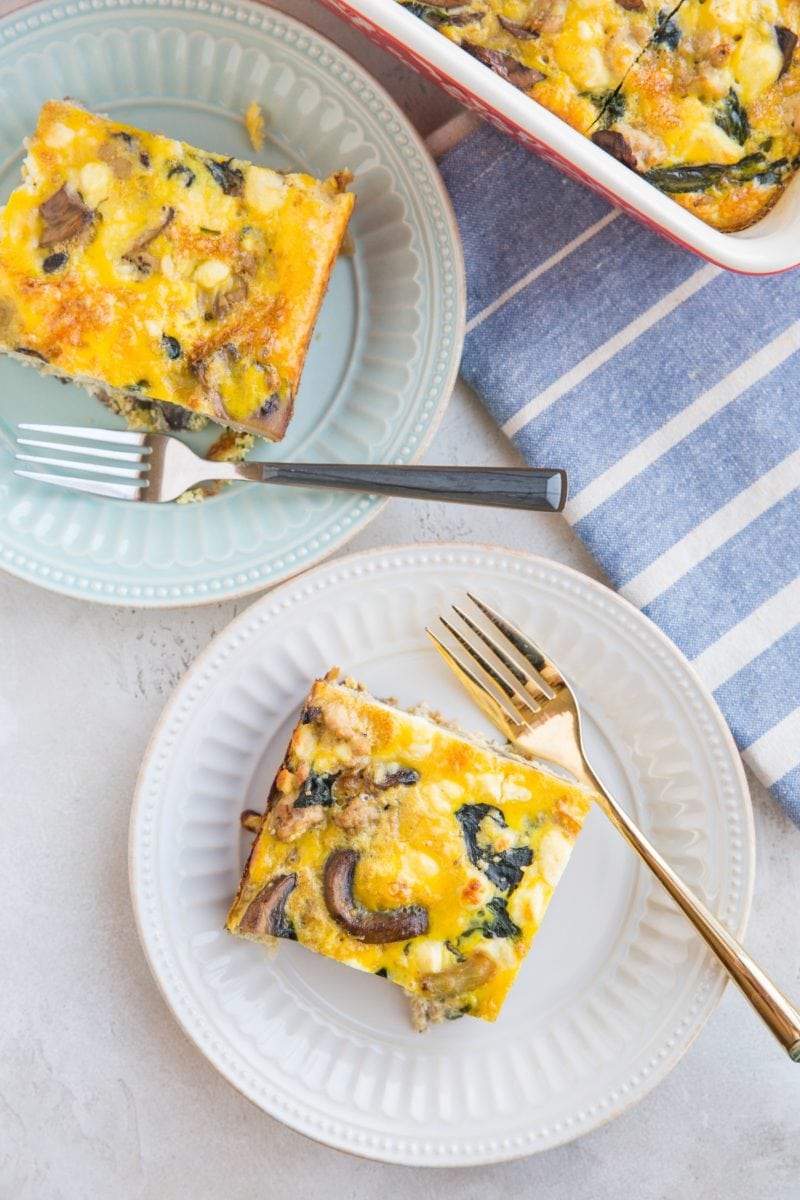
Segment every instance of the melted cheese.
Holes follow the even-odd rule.
[[[394,709],[351,687],[324,680],[314,685],[278,777],[228,920],[228,929],[249,936],[239,925],[252,902],[269,882],[288,873],[297,879],[284,908],[299,941],[312,950],[364,971],[384,973],[413,997],[425,994],[425,978],[479,955],[492,960],[493,974],[480,986],[450,999],[456,1011],[494,1020],[535,935],[589,807],[589,797],[579,789],[420,717]],[[353,889],[357,903],[373,913],[415,904],[427,910],[428,927],[424,934],[385,944],[367,944],[350,935],[329,912],[324,899],[323,873],[330,854],[344,847],[358,853]],[[378,779],[399,769],[413,772],[416,781],[373,791],[366,801],[368,821],[352,829],[333,780],[344,771],[366,771]],[[313,779],[324,775],[333,790],[332,804],[294,808],[308,772]],[[489,858],[525,864],[507,888],[486,864]],[[480,850],[477,858],[464,831],[469,816]]]
[[[184,406],[221,423],[276,439],[285,433],[312,329],[355,199],[343,191],[347,173],[321,183],[304,174],[284,174],[204,152],[180,142],[103,119],[67,102],[47,102],[42,109],[36,133],[29,143],[23,183],[11,196],[0,220],[0,348],[37,355],[61,375]],[[54,234],[48,215],[58,195],[84,217]]]

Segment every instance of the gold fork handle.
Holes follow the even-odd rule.
[[[593,773],[590,781],[598,791],[600,804],[608,817],[660,881],[725,968],[729,975],[759,1014],[794,1062],[800,1062],[800,1013],[773,983],[742,946],[685,884],[609,794]]]

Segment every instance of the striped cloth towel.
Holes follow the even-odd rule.
[[[800,271],[752,279],[725,272],[662,240],[487,125],[479,127],[445,153],[439,163],[460,223],[467,270],[468,316],[462,374],[527,461],[556,463],[569,469],[571,492],[565,515],[617,589],[656,622],[690,659],[715,696],[746,760],[800,825]]]

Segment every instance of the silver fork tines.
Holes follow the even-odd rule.
[[[29,423],[20,423],[18,427],[23,430],[79,439],[83,441],[94,441],[144,446],[146,442],[146,434],[124,430],[98,429],[90,427]]]
[[[52,466],[92,473],[107,476],[112,476],[129,479],[140,479],[142,471],[147,469],[146,464],[142,464],[138,467],[128,467],[109,465],[102,463],[88,463],[82,460],[77,462],[72,459],[60,458],[22,453],[18,453],[16,457],[18,461],[30,462],[44,466]],[[103,456],[101,451],[97,451],[98,456]]]
[[[19,476],[29,478],[38,482],[55,485],[67,489],[105,497],[128,500],[135,500],[141,497],[142,488],[138,486],[80,478],[73,478],[62,475],[16,469],[14,473]]]
[[[136,451],[116,450],[108,448],[98,449],[95,445],[87,446],[83,445],[49,441],[25,438],[18,438],[18,445],[62,451],[66,450],[75,455],[82,456],[95,456],[122,461],[139,462],[141,457],[141,452]]]
[[[33,438],[18,438],[18,445],[34,449],[60,451],[63,457],[17,451],[16,461],[30,463],[39,467],[55,467],[65,471],[80,472],[80,476],[28,469],[16,469],[14,474],[71,490],[121,499],[137,499],[141,495],[149,465],[143,435],[131,431],[105,430],[68,426],[22,423],[19,428],[28,432],[56,435],[64,440],[56,441]],[[125,445],[132,449],[118,449]],[[81,442],[69,440],[80,438]],[[80,444],[89,440],[89,445]]]

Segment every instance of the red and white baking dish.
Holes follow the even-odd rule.
[[[439,84],[443,89],[522,142],[527,147],[663,235],[721,267],[748,274],[763,275],[788,270],[800,265],[800,171],[770,212],[750,229],[731,234],[713,229],[639,177],[543,107],[535,102],[392,0],[323,0],[324,4]]]

